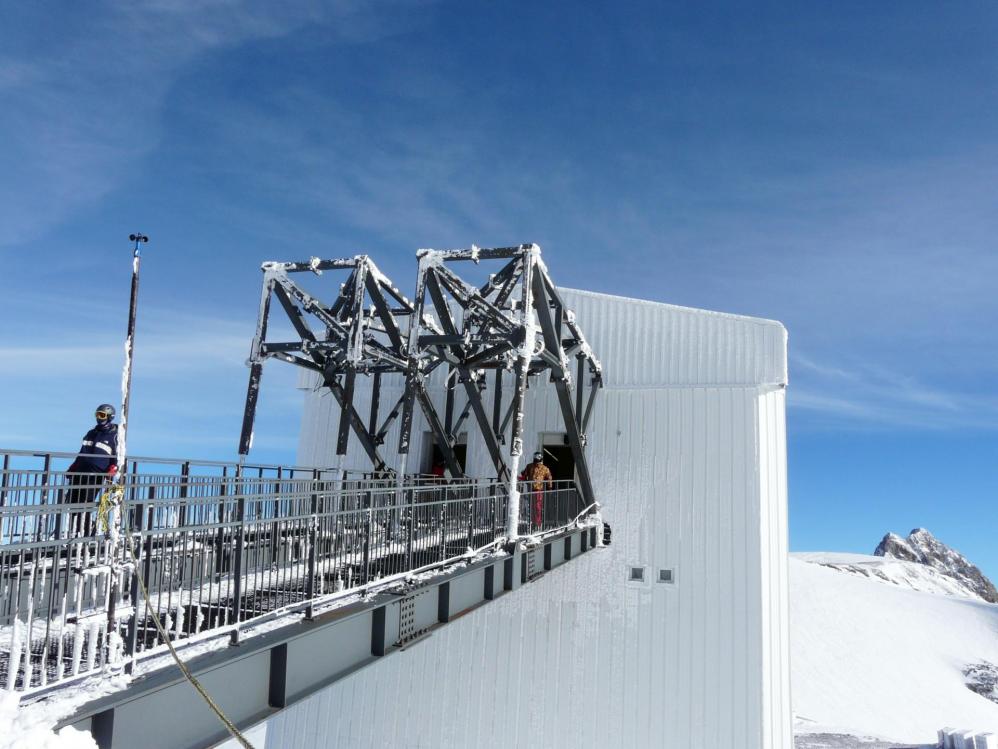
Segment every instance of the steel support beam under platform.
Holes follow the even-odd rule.
[[[243,730],[380,659],[417,645],[447,623],[508,593],[597,547],[597,525],[552,534],[531,547],[518,546],[512,555],[487,559],[439,575],[415,587],[374,594],[367,600],[317,613],[311,620],[299,621],[191,660],[188,665],[229,718]],[[146,749],[196,749],[215,745],[229,737],[224,728],[175,666],[138,678],[121,691],[88,704],[57,726],[90,730],[100,749],[123,749],[140,746]]]

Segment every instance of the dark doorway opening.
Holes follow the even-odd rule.
[[[574,458],[571,448],[562,440],[552,444],[549,439],[544,445],[544,461],[550,470],[555,481],[573,481],[575,477],[575,465]]]
[[[567,443],[567,436],[563,434],[544,434],[542,438],[545,465],[550,469],[554,482],[575,482],[575,461],[571,448]],[[580,511],[578,493],[573,484],[563,483],[556,483],[554,492],[550,493],[545,497],[543,511],[545,523],[552,523],[565,524]]]
[[[443,452],[437,444],[429,432],[426,436],[430,449],[426,452],[427,458],[422,469],[423,474],[444,476],[445,461]],[[452,447],[455,457],[463,472],[466,472],[467,445],[466,436],[462,434],[459,438],[459,442]]]

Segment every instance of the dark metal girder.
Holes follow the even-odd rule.
[[[304,339],[310,341],[315,341],[316,337],[302,315],[301,310],[294,304],[284,286],[279,282],[273,286],[274,293],[284,309],[289,319],[299,336]]]
[[[304,350],[305,344],[301,341],[295,342],[273,343],[262,344],[259,351],[263,354],[276,353],[300,352]]]
[[[437,250],[420,250],[417,254],[418,258],[428,252],[434,252],[445,261],[472,261],[477,262],[484,260],[506,259],[515,257],[535,246],[531,244],[521,244],[521,245],[497,248],[478,248],[436,251]]]
[[[278,270],[287,273],[306,272],[312,272],[336,269],[351,269],[356,267],[358,263],[358,258],[348,258],[320,260],[316,258],[308,261],[278,262],[269,262],[262,265],[263,270]]]
[[[499,308],[504,308],[509,298],[516,286],[516,283],[519,278],[519,265],[521,261],[518,259],[514,261],[518,266],[513,268],[513,272],[499,292],[492,301],[495,306]]]
[[[272,288],[302,341],[266,343],[261,335],[251,359],[251,382],[258,384],[263,360],[274,357],[320,373],[341,407],[336,452],[345,452],[351,429],[357,434],[377,471],[386,467],[376,449],[400,414],[398,454],[408,454],[417,400],[452,475],[462,474],[453,449],[457,433],[473,414],[500,477],[512,480],[501,446],[510,427],[510,452],[517,464],[524,450],[523,439],[525,391],[531,386],[530,377],[551,374],[577,466],[584,498],[591,501],[592,493],[584,453],[585,433],[597,391],[603,386],[602,369],[550,277],[535,244],[511,247],[449,251],[421,251],[415,298],[411,303],[382,275],[365,255],[351,259],[265,265],[265,280]],[[332,307],[326,307],[290,281],[286,273],[310,271],[318,274],[327,269],[351,270]],[[507,260],[481,289],[467,283],[447,266],[452,261]],[[377,432],[382,373],[402,373],[405,381],[403,393]],[[441,365],[450,367],[443,420],[438,414],[427,389],[428,377]],[[373,374],[371,413],[365,425],[353,404],[357,374]],[[496,372],[490,413],[485,413],[483,377],[488,369]],[[525,339],[536,313],[545,347],[539,352]],[[514,385],[508,408],[503,399],[503,371],[512,367]],[[459,417],[454,421],[457,383],[464,387],[467,399]],[[583,409],[583,387],[586,362],[591,372],[589,397]],[[517,535],[513,516],[515,487],[511,482],[511,513],[507,520],[510,534]],[[325,326],[326,340],[320,340],[309,324],[311,318]],[[427,292],[439,323],[425,315]],[[458,305],[463,311],[461,329],[456,325],[452,309]],[[399,319],[409,317],[408,333],[403,334]],[[577,359],[577,368],[570,367],[570,355]]]
[[[245,456],[250,450],[253,438],[253,430],[258,400],[263,367],[263,360],[261,356],[261,349],[266,336],[268,325],[273,285],[269,280],[265,280],[263,287],[258,315],[257,326],[251,348],[250,365],[250,371],[239,445],[239,454]]]
[[[492,431],[482,400],[482,396],[470,369],[462,362],[456,365],[468,400],[471,405],[480,429],[498,476],[505,477],[508,471],[497,437]],[[426,279],[426,287],[445,333],[453,335],[457,333],[457,329],[435,273],[429,272]],[[455,353],[462,358],[464,353],[462,347],[455,347]]]
[[[369,274],[365,274],[365,282],[368,293],[374,303],[375,309],[396,352],[400,355],[404,352],[405,348],[401,332],[381,291],[381,285]]]
[[[574,409],[570,380],[560,360],[556,366],[552,366],[552,377],[556,390],[570,448],[573,454],[580,490],[583,496],[585,506],[589,506],[596,501],[584,449],[583,438]],[[537,314],[546,346],[560,351],[560,341],[551,311],[551,305],[543,277],[539,273],[532,278],[534,295],[532,301]]]
[[[464,477],[463,469],[458,462],[452,446],[426,389],[421,377],[417,377],[415,397],[419,402],[430,428],[432,436],[443,454],[446,467],[452,477]]]
[[[471,413],[472,406],[470,401],[468,401],[463,409],[450,433],[454,439],[456,445],[456,441],[461,429]]]
[[[356,276],[356,268],[355,268],[341,287],[336,299],[329,309],[330,315],[338,318],[352,297],[351,289],[353,289]]]
[[[471,356],[467,357],[464,361],[465,365],[473,368],[478,366],[495,360],[520,344],[516,339],[516,333],[507,340],[501,343],[481,351]],[[522,340],[522,331],[518,331],[520,337]]]
[[[399,308],[393,308],[393,312],[397,314],[411,314],[413,310],[412,303],[402,294],[400,290],[387,280],[384,276],[379,274],[377,282],[382,290],[395,300],[399,304],[403,306]]]
[[[376,444],[382,444],[391,425],[398,416],[405,399],[404,393],[397,401],[383,423],[381,427],[375,435],[375,440]]]
[[[494,291],[507,285],[514,275],[517,268],[518,258],[515,257],[498,272],[490,277],[489,281],[479,289],[479,293],[486,298]]]
[[[594,382],[591,387],[590,392],[582,421],[582,432],[584,433],[588,432],[588,428],[595,401],[595,399],[599,389],[599,385]]]
[[[263,331],[258,330],[251,367],[251,383],[258,385],[263,360],[276,358],[319,373],[339,404],[341,413],[337,439],[337,454],[346,453],[351,428],[356,433],[377,471],[387,468],[376,448],[377,396],[373,399],[371,427],[365,425],[353,405],[356,376],[360,373],[373,373],[377,381],[383,373],[402,371],[407,365],[407,353],[396,322],[382,292],[386,288],[396,304],[408,305],[407,301],[380,273],[366,255],[347,260],[322,261],[315,259],[299,263],[268,263],[263,266],[265,291],[277,297],[301,341],[265,343],[267,315],[262,315]],[[351,271],[347,283],[343,284],[333,307],[328,308],[292,282],[286,274],[307,271],[319,273],[329,269],[347,269]],[[376,325],[365,307],[365,292],[371,293],[380,325]],[[328,340],[320,340],[309,323],[308,316],[325,326]],[[247,394],[247,412],[252,418],[256,404],[252,393]],[[249,425],[241,439],[241,447],[248,450],[250,429]],[[374,335],[385,336],[386,342],[376,339]],[[346,387],[337,381],[341,375]],[[367,283],[373,277],[376,283]]]
[[[368,430],[370,434],[375,435],[378,427],[378,413],[380,401],[382,372],[374,372],[372,382],[372,393],[369,422]]]
[[[446,287],[457,302],[464,308],[471,308],[478,314],[484,315],[495,328],[510,332],[515,327],[514,323],[506,318],[502,310],[478,294],[478,289],[465,282],[444,266],[438,266],[431,271],[435,278]]]
[[[453,419],[455,404],[455,378],[458,374],[458,370],[453,366],[451,366],[446,381],[446,391],[445,414],[444,425],[446,433],[452,436],[454,433],[453,428]]]
[[[501,421],[503,372],[502,368],[495,371],[494,383],[493,402],[493,430],[500,443],[504,442],[503,435],[504,430],[500,428]]]
[[[298,311],[297,315],[309,314],[315,317],[337,335],[345,336],[349,333],[346,328],[337,317],[332,314],[321,302],[297,286],[286,277],[275,277],[276,288],[281,288],[290,300],[295,300],[302,306],[302,310]]]
[[[353,403],[356,375],[355,371],[347,371],[344,377],[343,393],[343,397],[341,401],[341,411],[339,423],[337,443],[337,455],[347,455],[350,423],[350,417],[348,411],[353,408]]]
[[[420,347],[445,346],[459,346],[465,344],[465,337],[459,334],[445,334],[441,335],[433,334],[419,336],[419,343]]]
[[[373,439],[365,427],[362,419],[352,404],[347,402],[342,386],[334,381],[327,381],[325,384],[329,389],[340,406],[345,412],[349,423],[371,462],[375,471],[385,471],[388,467],[378,451]]]

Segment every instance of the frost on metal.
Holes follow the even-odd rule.
[[[448,475],[459,478],[465,474],[454,447],[466,422],[474,424],[486,447],[495,477],[509,486],[508,536],[515,538],[519,519],[517,480],[524,448],[523,426],[526,391],[531,383],[554,386],[584,505],[593,506],[595,498],[584,448],[585,436],[596,395],[603,385],[603,369],[551,278],[537,245],[527,244],[511,247],[418,251],[418,273],[413,301],[404,296],[366,255],[345,259],[263,264],[264,280],[257,327],[248,363],[251,369],[239,453],[248,454],[264,361],[272,357],[312,371],[320,387],[331,391],[340,409],[335,454],[346,455],[351,434],[355,435],[376,473],[404,475],[417,406],[423,414]],[[293,282],[291,274],[329,270],[349,272],[331,305],[324,304]],[[283,343],[267,340],[271,300],[276,297],[299,337]],[[498,263],[483,285],[469,283],[454,270],[462,264]],[[429,379],[436,370],[446,371],[446,401],[441,414],[429,394]],[[382,416],[383,379],[391,376],[405,384],[386,415]],[[397,463],[389,466],[380,449],[397,419],[398,425]],[[357,409],[358,376],[370,378],[370,413],[361,414]],[[503,393],[504,372],[514,381],[511,392]],[[457,391],[462,390],[465,406],[456,413]],[[494,383],[487,404],[485,394],[491,374]]]

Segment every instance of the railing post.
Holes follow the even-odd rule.
[[[368,490],[365,494],[366,503],[366,520],[364,533],[363,552],[363,584],[366,585],[370,580],[370,553],[373,509],[372,508],[372,491]]]
[[[445,488],[444,493],[445,501],[440,502],[438,515],[440,527],[440,561],[446,559],[446,503],[447,489]]]
[[[138,632],[139,602],[139,576],[140,572],[137,564],[135,569],[133,569],[130,583],[129,596],[132,607],[132,612],[129,622],[125,650],[125,655],[128,660],[125,665],[125,673],[129,675],[133,672],[135,661]],[[132,516],[135,521],[135,527],[131,529],[131,533],[138,532],[141,536],[144,525],[143,518],[143,505],[139,503],[134,506]],[[140,543],[137,562],[142,558],[143,551]],[[145,554],[145,560],[150,556]]]
[[[43,472],[41,489],[40,504],[43,507],[48,504],[48,491],[51,463],[51,455],[46,453],[44,457]],[[48,512],[43,515],[37,516],[35,523],[35,539],[36,543],[40,541],[42,533],[42,525],[46,525],[46,532],[48,529]]]
[[[151,597],[151,588],[150,588],[152,573],[152,530],[154,526],[154,518],[155,508],[152,503],[155,498],[155,491],[154,487],[150,487],[149,498],[150,504],[146,511],[146,525],[145,523],[146,534],[144,554],[145,554],[143,568],[143,580],[146,593]],[[151,600],[148,605],[151,610]],[[136,476],[133,472],[132,477]]]
[[[216,550],[215,570],[216,574],[220,576],[226,569],[224,554],[225,538],[226,530],[224,526],[226,514],[225,510],[226,492],[227,467],[223,467],[219,487],[218,520],[219,527],[216,536]]]
[[[490,495],[490,523],[492,531],[492,536],[494,541],[498,533],[497,517],[499,517],[498,504],[502,495],[498,489],[499,483],[494,480],[491,482]]]
[[[236,517],[238,524],[236,531],[235,548],[235,557],[233,567],[233,584],[231,605],[232,609],[230,621],[238,625],[241,619],[243,557],[245,542],[245,530],[246,504],[245,490],[242,479],[242,466],[238,466],[236,470],[237,505],[236,510]],[[238,628],[232,632],[232,645],[238,644]]]
[[[10,454],[5,452],[3,460],[2,473],[0,476],[0,508],[4,507],[6,503],[8,481],[9,481],[8,475],[10,459]]]
[[[274,497],[274,501],[272,522],[268,524],[270,531],[271,553],[271,563],[276,564],[279,554],[279,545],[281,530],[281,526],[278,521],[280,510],[283,472],[282,467],[278,467],[276,480],[273,491]]]
[[[189,490],[188,486],[190,474],[190,462],[186,461],[182,464],[181,471],[181,482],[179,490],[180,506],[178,516],[178,527],[185,527],[187,520],[187,500]]]
[[[309,541],[306,587],[306,598],[308,602],[306,610],[306,619],[312,619],[314,614],[314,596],[316,565],[316,553],[318,522],[317,516],[318,508],[318,496],[317,492],[319,476],[319,472],[316,468],[313,472],[313,486],[310,500]]]
[[[413,569],[413,559],[414,545],[415,529],[417,517],[417,512],[415,504],[415,499],[416,491],[413,487],[408,490],[409,499],[408,506],[408,522],[407,545],[406,555],[407,561],[407,569]]]
[[[467,516],[468,524],[467,545],[468,549],[473,548],[475,508],[476,502],[474,488],[471,488],[470,495],[467,505]]]

